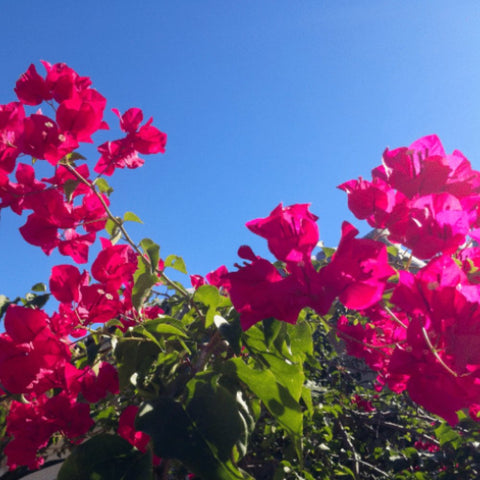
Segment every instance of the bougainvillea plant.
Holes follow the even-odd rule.
[[[109,207],[112,189],[106,179],[119,168],[138,169],[144,162],[142,156],[165,152],[166,135],[144,118],[141,109],[113,110],[119,120],[120,137],[97,146],[98,160],[92,164],[78,151],[98,130],[110,128],[103,119],[107,100],[92,87],[92,82],[66,65],[42,62],[46,72],[42,77],[32,64],[15,85],[16,101],[0,106],[0,207],[28,217],[19,231],[25,240],[50,255],[55,249],[70,260],[52,268],[48,285],[38,284],[23,298],[0,297],[4,329],[0,336],[1,449],[11,475],[42,467],[47,457],[63,459],[58,479],[158,479],[201,478],[208,480],[260,478],[424,478],[421,470],[434,469],[438,478],[446,478],[463,465],[473,476],[480,462],[466,441],[474,437],[480,404],[480,217],[480,175],[459,151],[446,154],[437,136],[427,136],[406,147],[384,151],[382,165],[373,170],[371,180],[351,180],[338,187],[347,193],[349,207],[358,219],[367,221],[373,232],[362,239],[354,226],[344,221],[338,248],[315,250],[320,241],[316,217],[306,204],[276,207],[268,217],[249,221],[246,227],[266,240],[276,262],[257,256],[248,245],[239,248],[240,264],[230,271],[225,265],[205,276],[191,275],[191,288],[169,278],[171,268],[186,274],[184,261],[174,254],[161,259],[159,246],[148,237],[137,242],[129,236],[125,223],[140,220],[131,211],[117,217]],[[36,165],[45,160],[52,169],[51,177],[37,178]],[[401,425],[403,414],[416,411],[416,425]],[[462,455],[446,457],[445,451],[453,445],[462,446]],[[43,307],[51,296],[57,303],[51,315]],[[390,455],[377,443],[382,434],[389,443]],[[94,260],[89,257],[91,246],[98,243],[101,249]],[[399,438],[391,433],[392,424],[403,433]],[[364,436],[373,418],[377,427]],[[89,271],[78,268],[90,261]]]

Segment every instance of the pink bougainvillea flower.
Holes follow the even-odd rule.
[[[86,329],[82,327],[81,322],[75,310],[74,311],[69,303],[61,303],[58,308],[58,310],[51,315],[50,320],[51,329],[56,335],[64,338],[70,336],[77,338],[83,337],[88,333]]]
[[[417,450],[424,450],[428,451],[432,453],[436,452],[440,450],[440,446],[439,445],[432,442],[427,441],[423,442],[419,440],[415,441],[414,446]]]
[[[337,335],[344,341],[348,354],[365,360],[366,364],[375,371],[377,371],[381,377],[385,377],[388,372],[389,361],[393,353],[394,345],[400,345],[405,342],[409,320],[404,312],[395,310],[395,320],[385,311],[377,305],[364,312],[364,316],[368,318],[364,325],[360,322],[352,323],[344,316],[340,317],[337,324]]]
[[[87,77],[81,77],[70,67],[63,63],[59,63],[52,65],[45,61],[41,62],[47,71],[46,80],[46,84],[51,95],[53,96],[54,100],[60,103],[77,95],[78,93],[83,91],[90,87],[92,81]]]
[[[143,119],[143,112],[137,108],[131,108],[122,115],[117,109],[111,110],[120,118],[120,125],[122,130],[127,133],[127,137],[133,144],[133,149],[142,154],[165,153],[166,134],[151,125],[153,118],[150,118],[143,126],[139,126]]]
[[[480,298],[478,286],[469,284],[468,276],[451,256],[443,255],[432,260],[415,274],[402,271],[391,298],[393,304],[410,317],[405,341],[395,349],[389,364],[387,378],[389,386],[396,386],[398,375],[406,377],[405,387],[413,400],[422,405],[430,411],[439,415],[453,425],[459,421],[455,412],[477,402],[480,395],[480,319],[479,310]]]
[[[36,193],[36,202],[32,202],[31,208],[38,215],[59,228],[74,228],[76,225],[76,220],[73,214],[73,207],[69,202],[65,202],[64,195],[56,189],[46,189]]]
[[[27,218],[27,222],[19,230],[24,240],[33,245],[41,247],[44,252],[48,255],[58,246],[60,240],[58,234],[58,227],[52,224],[42,216],[32,213]]]
[[[7,463],[11,469],[21,465],[25,465],[32,469],[40,468],[44,459],[38,455],[38,451],[47,446],[50,438],[54,433],[59,432],[67,437],[72,443],[79,443],[94,423],[90,415],[90,409],[88,403],[79,403],[64,391],[50,398],[43,395],[32,397],[29,403],[23,403],[13,400],[7,419],[7,438],[11,438],[4,451],[7,456]]]
[[[340,300],[346,307],[354,309],[366,309],[380,300],[385,288],[388,278],[395,274],[395,270],[388,264],[388,257],[385,245],[380,242],[369,239],[355,239],[359,231],[345,221],[342,226],[342,236],[338,248],[334,254],[330,263],[321,270],[320,274],[326,287],[334,296],[338,296]]]
[[[33,209],[38,199],[37,193],[45,189],[45,184],[37,180],[35,177],[34,167],[19,162],[15,174],[18,184],[11,182],[7,179],[5,183],[0,181],[0,208],[9,207],[20,216],[24,209]]]
[[[34,353],[31,345],[23,344],[19,344],[13,341],[9,335],[5,334],[0,334],[0,382],[5,390],[11,393],[21,394],[25,392],[39,371],[39,366],[37,363],[38,356]]]
[[[5,105],[0,105],[0,170],[9,173],[13,171],[15,167],[15,162],[23,147],[23,138],[25,113],[23,105],[18,102],[12,102]]]
[[[460,245],[464,243],[469,230],[469,215],[463,208],[459,200],[451,194],[443,193],[422,196],[409,204],[409,215],[405,222],[390,225],[390,239],[395,242],[401,243],[412,250],[413,255],[422,259],[428,259],[441,252],[446,253],[453,253]]]
[[[39,469],[44,463],[44,458],[38,455],[38,451],[42,448],[45,447],[51,434],[50,434],[46,440],[40,443],[36,442],[30,437],[26,435],[17,436],[8,442],[4,449],[4,453],[7,459],[7,465],[11,471],[21,466],[26,466],[31,470]]]
[[[105,194],[100,194],[103,200],[103,204],[100,200],[97,195],[90,191],[89,191],[82,197],[82,204],[74,209],[74,215],[77,223],[81,223],[85,231],[90,232],[97,232],[105,227],[107,216],[104,204],[108,207],[110,203],[108,198]]]
[[[138,431],[134,428],[135,420],[139,407],[134,405],[128,405],[123,411],[119,419],[118,429],[117,431],[119,435],[143,453],[146,452],[148,444],[150,441],[150,436],[144,432]]]
[[[228,277],[230,284],[229,291],[230,297],[235,308],[240,314],[240,322],[243,330],[246,330],[259,321],[272,317],[292,324],[296,323],[298,315],[304,306],[302,299],[295,295],[297,283],[293,276],[283,277],[271,263],[261,257],[255,256],[250,247],[243,246],[239,250],[239,256],[252,262],[240,267],[238,271],[229,273]]]
[[[69,256],[78,264],[83,264],[88,262],[89,247],[94,243],[96,236],[93,232],[82,235],[78,233],[75,229],[65,229],[64,232],[63,239],[59,240],[58,245],[58,250],[62,255]]]
[[[352,398],[352,403],[356,405],[360,411],[368,412],[372,412],[376,410],[372,403],[372,402],[363,398],[359,395],[358,394],[354,394]]]
[[[36,193],[36,202],[32,202],[30,206],[35,211],[28,216],[26,224],[20,228],[20,232],[25,240],[32,245],[40,246],[44,252],[48,255],[60,244],[61,240],[58,230],[59,228],[66,229],[74,228],[76,223],[73,213],[72,205],[64,201],[63,194],[54,189],[46,189]],[[64,241],[69,241],[68,234]],[[86,237],[84,241],[90,241]]]
[[[473,404],[469,406],[469,414],[471,418],[477,422],[479,422],[480,420],[480,404],[476,403]]]
[[[208,273],[205,278],[199,275],[190,275],[190,279],[193,287],[197,289],[201,286],[206,284],[215,286],[218,288],[224,287],[228,290],[230,286],[230,283],[228,279],[228,269],[223,265],[213,271]]]
[[[99,145],[98,150],[101,155],[94,169],[97,173],[109,176],[113,174],[116,168],[127,168],[134,169],[140,167],[144,164],[144,160],[139,157],[137,153],[132,147],[131,143],[123,139],[104,143],[105,144]]]
[[[30,309],[14,305],[10,305],[7,310],[5,317],[5,330],[15,343],[28,343],[33,341],[47,326],[48,316],[41,310]]]
[[[196,290],[197,289],[201,286],[207,284],[204,277],[200,276],[202,275],[194,274],[196,275],[190,275],[190,279],[192,287]]]
[[[164,314],[165,313],[163,309],[160,306],[156,305],[151,305],[153,306],[148,306],[144,307],[142,311],[145,318],[151,319],[155,319]]]
[[[223,265],[215,270],[208,273],[205,277],[205,279],[208,283],[208,284],[216,286],[218,288],[224,287],[228,290],[229,286],[228,275],[228,269]]]
[[[478,398],[479,391],[468,377],[455,377],[436,361],[435,357],[430,353],[425,343],[420,351],[407,352],[399,349],[395,350],[388,369],[394,374],[408,374],[406,389],[413,400],[431,412],[444,418],[451,426],[458,423],[457,411],[469,407],[473,397]]]
[[[383,156],[386,174],[390,185],[406,194],[410,198],[436,193],[449,192],[459,198],[478,193],[480,186],[480,173],[471,169],[470,163],[462,153],[456,150],[451,154],[446,154],[439,138],[435,135],[430,135],[421,138],[414,142],[408,147],[403,147],[392,151],[386,150]]]
[[[95,172],[110,176],[114,173],[115,168],[136,168],[143,165],[144,161],[138,157],[138,153],[143,154],[147,154],[164,153],[167,135],[151,125],[153,120],[151,117],[144,126],[138,127],[143,119],[143,114],[141,110],[137,108],[131,108],[121,116],[117,109],[112,111],[120,118],[120,125],[122,130],[127,134],[125,138],[104,143],[97,148],[101,156],[95,167]]]
[[[13,393],[25,393],[43,369],[49,370],[56,366],[62,365],[71,358],[68,346],[50,328],[48,316],[42,311],[14,305],[9,305],[5,317],[5,333],[0,335],[0,383],[9,391]]]
[[[286,262],[298,262],[308,260],[314,247],[318,244],[319,236],[318,227],[316,223],[318,217],[312,214],[309,210],[309,204],[298,204],[285,207],[280,203],[266,218],[249,221],[246,225],[252,232],[268,240],[268,247],[278,260]]]
[[[89,404],[77,402],[76,399],[70,398],[66,392],[61,393],[48,399],[45,404],[45,416],[54,422],[57,431],[61,432],[67,437],[75,443],[79,443],[83,437],[94,424],[93,420],[90,416],[90,409]]]
[[[65,303],[78,302],[80,298],[80,293],[79,288],[81,284],[85,285],[88,280],[88,276],[86,279],[86,272],[82,275],[76,266],[68,265],[57,265],[52,268],[49,284],[50,290],[53,296],[60,302]]]
[[[479,227],[478,208],[480,189],[480,173],[472,169],[470,163],[461,152],[455,151],[451,154],[446,154],[440,141],[436,135],[429,135],[414,142],[409,146],[383,152],[383,164],[372,171],[372,182],[362,180],[346,182],[339,187],[348,193],[349,207],[358,218],[367,220],[372,227],[384,229],[387,236],[392,242],[400,243],[411,249],[414,256],[424,259],[428,259],[439,253],[451,253],[464,242],[467,234],[476,239],[475,230]]]
[[[76,312],[83,325],[87,325],[91,323],[104,323],[119,316],[124,310],[117,291],[112,289],[108,290],[104,284],[93,284],[80,287],[81,298],[77,308]]]
[[[23,73],[17,81],[14,89],[20,102],[27,105],[38,105],[46,100],[50,100],[52,96],[49,90],[47,83],[44,78],[39,75],[34,65],[32,63],[25,73]]]
[[[137,268],[137,256],[129,245],[111,245],[108,240],[102,239],[102,243],[103,249],[100,251],[92,265],[91,270],[92,276],[98,281],[106,285],[111,289],[116,290],[122,286],[131,283],[135,272]]]
[[[445,153],[441,144],[431,140],[436,136],[422,138],[413,144],[409,148],[403,147],[391,151],[387,149],[383,155],[383,160],[389,184],[394,188],[404,193],[407,197],[412,198],[417,195],[424,195],[441,191],[449,175],[451,170],[445,158]]]
[[[108,129],[108,125],[102,120],[104,111],[106,104],[106,99],[94,89],[88,89],[73,97],[62,102],[59,106],[56,113],[56,118],[59,130],[64,134],[68,133],[78,142],[84,142],[93,143],[91,135],[100,129]]]
[[[90,188],[85,184],[80,182],[76,176],[72,173],[64,165],[57,165],[54,176],[47,178],[43,178],[42,180],[58,188],[60,188],[64,191],[68,191],[68,195],[69,199],[73,199],[78,196],[83,194],[87,194],[91,192]],[[85,163],[75,167],[75,171],[79,173],[84,179],[89,179],[90,175],[89,168]]]
[[[393,219],[399,215],[399,206],[404,205],[404,195],[391,188],[386,182],[376,175],[372,175],[374,180],[371,182],[359,178],[358,180],[351,180],[336,187],[348,193],[348,207],[357,218],[362,220],[366,219],[371,227],[376,228],[386,228]]]
[[[119,391],[119,386],[118,373],[114,366],[107,362],[101,362],[101,363],[98,369],[98,375],[95,374],[94,370],[89,367],[84,369],[80,378],[80,388],[83,396],[89,403],[95,403],[106,397],[108,393],[117,394]]]
[[[58,125],[50,118],[41,114],[33,114],[24,119],[24,131],[22,152],[38,159],[44,159],[55,166],[66,154],[70,153],[78,147],[78,143],[71,135],[67,135],[59,130]]]
[[[45,400],[43,396],[38,401],[27,403],[22,403],[15,400],[12,401],[7,419],[7,434],[10,438],[9,442],[6,446],[4,452],[7,458],[7,464],[11,470],[20,466],[25,465],[32,469],[37,469],[44,463],[44,459],[36,453],[47,445],[50,437],[56,430],[52,422],[48,421],[41,410]]]
[[[467,248],[463,248],[459,253],[458,251],[457,259],[462,262],[462,269],[468,277],[469,283],[477,285],[480,284],[480,247],[471,247]]]

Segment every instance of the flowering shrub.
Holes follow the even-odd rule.
[[[160,259],[159,247],[152,239],[132,240],[124,223],[139,220],[131,211],[118,218],[110,209],[111,188],[105,178],[120,168],[138,169],[144,162],[140,156],[165,152],[166,136],[136,107],[117,114],[122,137],[98,146],[99,158],[93,168],[78,151],[82,143],[92,143],[96,131],[109,128],[103,118],[107,100],[91,86],[92,82],[64,64],[42,63],[47,73],[42,77],[32,64],[16,83],[17,101],[0,106],[0,207],[28,217],[19,231],[25,240],[50,255],[55,249],[78,265],[88,263],[90,248],[98,240],[102,248],[87,271],[69,263],[53,267],[48,286],[38,283],[27,296],[0,304],[5,328],[0,335],[0,393],[2,400],[3,455],[10,470],[38,469],[52,450],[67,456],[58,479],[94,479],[201,478],[212,480],[259,478],[381,478],[424,478],[421,470],[433,470],[440,479],[463,470],[475,476],[480,460],[472,446],[480,403],[480,251],[476,243],[480,236],[480,175],[458,150],[447,156],[437,136],[424,137],[408,147],[384,151],[383,164],[373,170],[371,182],[362,178],[341,184],[353,213],[372,227],[373,235],[359,239],[357,228],[344,221],[339,246],[313,254],[319,240],[318,219],[305,204],[276,207],[268,217],[247,222],[248,229],[266,239],[276,262],[257,256],[247,245],[238,250],[243,263],[230,272],[224,265],[206,276],[191,275],[191,289],[169,279],[169,268],[187,273],[183,260],[174,254]],[[53,171],[50,178],[36,178],[35,164],[46,159]],[[51,315],[42,308],[51,295],[58,304]],[[38,110],[28,114],[28,107],[42,104],[49,110],[51,117]],[[31,164],[17,161],[32,156]],[[364,363],[345,356],[343,350]]]

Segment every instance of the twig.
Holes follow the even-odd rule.
[[[64,163],[65,167],[81,182],[90,188],[90,189],[96,196],[101,203],[109,219],[118,227],[126,241],[134,250],[151,268],[154,267],[157,275],[162,282],[179,293],[184,298],[188,301],[189,305],[195,309],[201,318],[204,318],[204,316],[192,300],[190,295],[184,287],[173,281],[161,270],[151,265],[150,259],[145,257],[142,251],[132,239],[125,228],[122,221],[117,218],[112,212],[106,203],[103,197],[96,188],[94,183],[91,182],[80,174],[70,163]]]
[[[355,467],[355,480],[360,474],[360,468],[359,463],[360,465],[361,460],[360,456],[356,450],[352,442],[341,421],[338,422],[346,441],[352,452],[354,457]]]

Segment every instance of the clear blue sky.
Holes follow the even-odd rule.
[[[344,181],[362,175],[366,177],[379,161],[384,148],[407,145],[420,136],[437,132],[448,151],[458,148],[480,169],[480,5],[479,1],[291,0],[221,0],[51,1],[2,2],[0,13],[3,39],[0,48],[0,104],[14,100],[13,87],[17,78],[32,62],[43,72],[38,60],[67,63],[82,75],[90,76],[95,87],[108,99],[108,108],[141,107],[168,136],[167,154],[148,158],[143,170],[120,171],[113,183],[112,209],[118,214],[131,209],[146,223],[131,230],[136,240],[149,235],[161,245],[163,255],[175,253],[184,257],[190,273],[204,274],[220,265],[234,266],[238,246],[246,242],[261,254],[267,254],[264,244],[243,226],[247,220],[265,216],[282,200],[285,204],[310,202],[318,217],[322,240],[333,246],[338,240],[342,219],[354,220],[347,210],[345,195],[334,187]],[[0,292],[12,296],[26,292],[34,282],[47,280],[53,263],[70,263],[69,257],[46,258],[39,248],[26,245],[16,229],[25,222],[6,210],[0,218],[1,262]],[[114,118],[109,112],[107,121],[116,126]],[[119,137],[118,130],[112,129],[112,139]],[[92,164],[98,159],[93,149]]]

